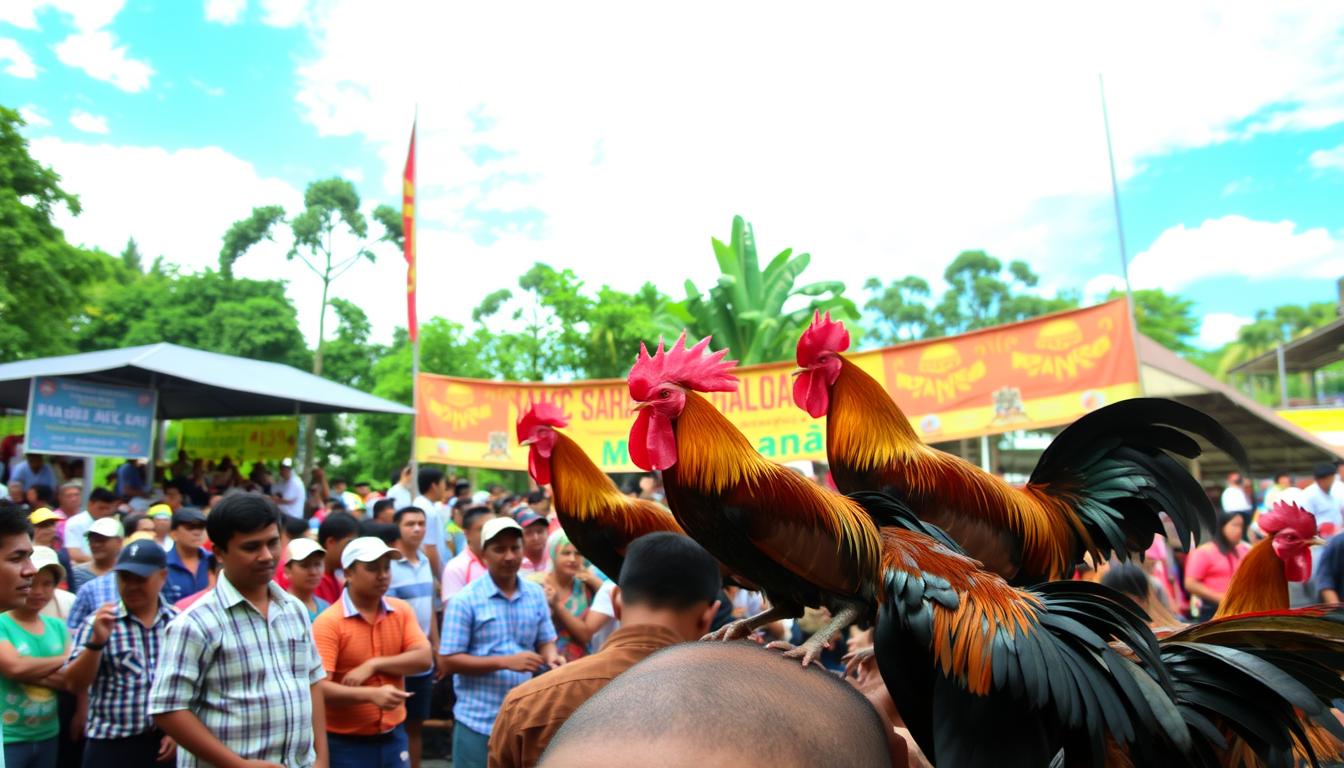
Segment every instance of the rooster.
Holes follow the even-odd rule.
[[[699,392],[736,391],[735,363],[723,360],[728,350],[706,353],[709,337],[688,348],[684,334],[669,350],[661,342],[652,356],[644,345],[627,381],[638,414],[627,441],[632,462],[644,469],[662,471],[667,501],[678,524],[743,582],[765,593],[771,607],[759,614],[729,623],[714,634],[720,639],[738,639],[775,620],[801,616],[805,607],[828,607],[833,619],[796,652],[810,662],[833,633],[860,618],[872,615],[879,592],[875,576],[880,562],[880,543],[875,525],[859,503],[825,490],[793,471],[761,457],[745,437]]]
[[[557,518],[576,548],[611,579],[619,575],[627,546],[639,536],[660,531],[683,533],[668,511],[654,502],[630,498],[621,493],[608,476],[601,471],[572,439],[557,430],[568,425],[568,419],[558,405],[548,402],[536,402],[519,416],[515,431],[520,444],[529,448],[528,472],[540,487],[550,483]]]
[[[942,531],[922,521],[904,505],[888,498],[883,510],[885,597],[878,615],[873,651],[883,678],[904,723],[928,759],[936,765],[1043,766],[1062,748],[1057,765],[1107,765],[1292,766],[1295,753],[1310,764],[1335,755],[1331,734],[1344,734],[1330,711],[1330,702],[1344,693],[1344,609],[1318,607],[1215,619],[1157,641],[1130,599],[1092,582],[1048,582],[1028,591],[1012,587],[995,574],[984,572]]]
[[[1316,517],[1291,502],[1277,502],[1271,510],[1261,515],[1258,524],[1267,537],[1252,547],[1235,572],[1226,593],[1215,614],[1214,619],[1241,614],[1288,609],[1289,605],[1288,582],[1306,582],[1311,578],[1312,557],[1310,548],[1325,543],[1317,535]]]
[[[906,500],[922,518],[939,526],[986,567],[1018,585],[1068,577],[1086,552],[1097,562],[1146,549],[1154,534],[1163,533],[1159,512],[1168,513],[1183,544],[1213,526],[1214,512],[1201,487],[1166,451],[1192,458],[1200,454],[1199,444],[1180,430],[1200,435],[1244,465],[1247,458],[1238,441],[1212,418],[1171,400],[1128,399],[1090,413],[1064,430],[1045,451],[1025,487],[1018,489],[963,459],[925,445],[883,386],[840,354],[849,348],[849,333],[842,323],[817,314],[798,342],[794,402],[814,417],[827,416],[827,452],[832,478],[840,491],[883,490]]]

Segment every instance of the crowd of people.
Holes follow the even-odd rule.
[[[532,766],[565,718],[606,682],[660,648],[691,640],[762,607],[760,595],[721,585],[717,564],[702,548],[682,536],[652,535],[631,548],[622,574],[603,574],[587,563],[559,526],[544,488],[515,493],[497,485],[481,490],[436,468],[401,469],[383,490],[314,472],[306,484],[289,461],[255,466],[245,479],[230,462],[178,461],[151,474],[144,464],[128,460],[103,486],[90,489],[36,453],[18,460],[8,475],[10,497],[0,510],[14,532],[27,530],[34,574],[22,601],[0,617],[0,660],[5,764],[11,768],[129,765],[417,766],[426,750],[451,753],[455,766]],[[659,481],[652,475],[630,482],[630,495],[660,500]],[[768,625],[756,639],[788,639],[791,624]],[[451,741],[432,739],[425,723],[451,727]],[[842,669],[839,650],[828,661]]]
[[[723,584],[713,558],[687,537],[653,533],[632,545],[620,574],[603,574],[587,562],[560,528],[545,488],[516,493],[498,485],[481,490],[436,468],[402,468],[383,489],[314,472],[306,484],[289,461],[253,467],[246,478],[229,462],[190,461],[185,454],[160,471],[129,460],[103,486],[89,489],[37,455],[26,456],[8,469],[9,499],[0,504],[5,575],[28,588],[0,585],[0,687],[5,763],[9,768],[140,765],[419,766],[426,754],[450,753],[459,768],[535,765],[553,739],[560,754],[573,753],[593,722],[569,718],[587,701],[610,697],[610,708],[641,694],[606,684],[648,657],[673,658],[673,647],[766,607],[761,595]],[[1344,469],[1322,464],[1308,483],[1281,474],[1256,489],[1236,473],[1210,495],[1219,511],[1219,531],[1188,554],[1156,536],[1142,567],[1111,568],[1106,579],[1145,581],[1156,610],[1183,621],[1210,618],[1257,533],[1258,514],[1280,500],[1294,501],[1314,515],[1325,544],[1304,600],[1336,601],[1344,579]],[[830,617],[811,609],[803,618],[764,625],[754,639],[799,642]],[[852,648],[872,643],[866,632],[853,628],[822,656],[826,667],[844,676]],[[772,661],[737,658],[734,651],[693,651],[727,677]],[[658,478],[645,475],[627,486],[629,494],[660,501]],[[904,756],[905,746],[879,725],[884,750]],[[757,697],[734,705],[740,713],[765,707]],[[806,677],[798,685],[826,686]]]

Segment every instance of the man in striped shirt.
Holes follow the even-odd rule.
[[[164,550],[152,541],[136,541],[123,549],[114,568],[120,595],[119,603],[106,602],[79,627],[65,674],[70,691],[89,694],[86,740],[83,763],[86,767],[149,765],[171,758],[176,744],[155,727],[147,712],[149,692],[166,626],[179,612],[160,597],[167,566]]]
[[[326,676],[312,639],[306,606],[271,582],[279,552],[279,511],[272,500],[251,492],[224,497],[207,518],[207,529],[222,569],[215,587],[169,625],[151,691],[149,711],[158,725],[178,742],[178,768],[216,765],[284,766],[288,768],[327,768],[325,708],[316,684]]]
[[[432,649],[439,647],[439,628],[434,616],[433,602],[434,592],[434,579],[432,567],[421,546],[425,538],[427,517],[418,507],[405,507],[395,512],[394,521],[401,535],[395,545],[404,557],[391,563],[391,584],[388,595],[405,601],[411,606],[421,629],[428,638]],[[422,745],[422,723],[429,717],[434,679],[433,666],[422,674],[405,676],[405,691],[411,695],[406,704],[405,730],[408,738],[411,768],[420,768]]]

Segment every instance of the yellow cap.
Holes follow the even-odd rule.
[[[172,508],[168,504],[161,503],[150,506],[146,514],[150,518],[171,519],[173,512]]]
[[[65,519],[64,515],[53,512],[50,508],[42,507],[31,512],[29,518],[30,524],[36,526],[51,521],[57,521]]]

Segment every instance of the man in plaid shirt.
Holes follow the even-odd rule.
[[[316,685],[326,675],[312,638],[306,606],[271,582],[279,554],[279,511],[272,500],[252,492],[226,496],[210,513],[206,526],[222,569],[214,588],[169,624],[151,690],[149,710],[156,723],[179,743],[178,768],[196,768],[203,765],[302,768],[327,768],[325,709]]]
[[[165,582],[167,561],[163,550],[154,540],[133,542],[121,552],[113,571],[119,585],[120,603],[105,603],[79,627],[65,674],[70,691],[89,694],[84,766],[147,766],[172,757],[175,742],[156,728],[147,711],[152,680],[165,627],[179,612],[159,596]]]

